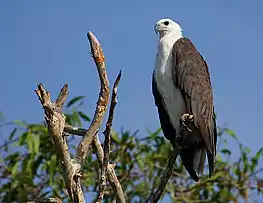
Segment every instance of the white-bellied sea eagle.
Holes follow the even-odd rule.
[[[207,154],[209,169],[210,178],[214,169],[216,153],[217,133],[214,109],[212,88],[207,63],[200,54],[191,41],[183,36],[181,26],[170,19],[162,19],[157,22],[154,29],[159,35],[158,52],[156,58],[152,81],[152,87],[155,103],[158,109],[160,123],[164,136],[170,141],[173,146],[181,149],[179,153],[184,166],[194,181],[199,182],[198,174],[203,172],[206,156]],[[195,129],[187,137],[179,133],[182,120],[186,116],[193,119]]]

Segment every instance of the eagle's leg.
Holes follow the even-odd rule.
[[[187,113],[186,113],[182,115],[180,121],[180,131],[177,135],[176,137],[176,141],[179,143],[183,143],[181,142],[186,139],[188,136],[189,135],[192,133],[194,125],[193,115],[191,115]]]
[[[190,132],[194,131],[192,130],[193,124],[193,115],[191,115],[187,113],[186,113],[182,115],[181,118],[181,124]]]

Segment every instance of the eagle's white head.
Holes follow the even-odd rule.
[[[157,34],[159,33],[160,37],[161,38],[166,35],[169,34],[174,34],[179,36],[177,37],[182,37],[182,29],[179,24],[170,19],[162,19],[158,21],[157,22],[154,28],[154,29]]]

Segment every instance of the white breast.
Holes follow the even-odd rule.
[[[171,69],[172,70],[171,50],[173,46],[173,45],[178,38],[172,38],[168,35],[169,36],[164,36],[160,41],[158,49],[158,53],[156,57],[155,70],[155,77],[157,85],[157,87],[163,99],[165,108],[168,113],[171,122],[173,126],[176,130],[178,133],[179,129],[179,121],[183,113],[185,113],[186,106],[180,90],[176,88],[173,82]]]

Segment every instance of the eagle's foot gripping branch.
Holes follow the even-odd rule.
[[[181,148],[182,146],[186,147],[188,145],[189,139],[187,138],[192,135],[194,130],[195,130],[194,123],[194,116],[187,113],[186,113],[182,115],[180,121],[180,130],[178,134],[177,132],[176,139],[176,144],[178,148]]]
[[[186,128],[189,132],[192,132],[193,130],[193,123],[194,119],[193,115],[191,115],[187,113],[186,113],[182,115],[181,118],[181,125]]]

